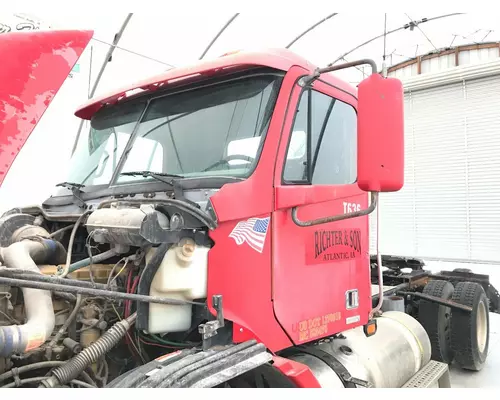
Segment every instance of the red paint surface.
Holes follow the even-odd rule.
[[[305,365],[298,362],[275,356],[273,359],[273,366],[282,372],[286,376],[299,388],[322,388],[318,381],[315,377],[310,369]]]
[[[393,192],[398,191],[404,186],[404,101],[403,86],[401,81],[395,78],[384,78],[379,75],[372,75],[359,84],[358,91],[359,96],[358,121],[358,181],[359,187],[366,191],[383,192]]]
[[[295,66],[299,66],[311,73],[316,67],[305,59],[286,49],[270,49],[262,52],[244,52],[233,54],[196,64],[192,66],[175,68],[161,74],[125,86],[112,92],[92,99],[81,106],[75,113],[77,117],[88,119],[105,104],[113,104],[126,97],[127,93],[139,89],[152,91],[163,88],[167,85],[172,86],[178,84],[182,85],[206,78],[209,76],[227,71],[233,71],[242,70],[257,66],[265,66],[286,72]],[[346,83],[329,75],[326,79],[346,91],[352,91],[352,87]]]
[[[302,222],[333,215],[340,215],[344,213],[343,202],[356,203],[363,209],[368,206],[368,195],[360,190],[356,183],[349,185],[282,185],[281,177],[289,136],[292,129],[294,114],[302,88],[296,85],[292,96],[294,100],[285,119],[283,135],[278,151],[274,181],[275,193],[275,211],[273,215],[273,301],[276,318],[295,344],[305,343],[356,327],[367,322],[371,306],[371,290],[369,262],[368,216],[309,227],[298,227],[291,218],[291,208],[298,205],[298,217]],[[315,257],[315,235],[327,231],[361,231],[359,244],[354,258],[318,261]],[[357,100],[332,86],[316,81],[315,89],[349,104],[356,108]],[[347,311],[345,292],[354,289],[359,291],[359,308]],[[347,325],[346,318],[359,316],[359,321]]]
[[[2,60],[0,66],[0,186],[3,181],[13,162],[30,135],[84,50],[91,38],[93,33],[89,31],[29,31],[31,32],[8,33],[0,35],[0,56]]]
[[[224,301],[224,317],[234,322],[233,336],[236,343],[253,338],[263,343],[273,352],[333,334],[366,323],[371,308],[368,241],[368,216],[316,227],[304,228],[296,226],[291,219],[292,206],[300,206],[299,219],[306,220],[344,213],[343,201],[359,203],[362,209],[368,206],[368,197],[356,184],[340,186],[311,186],[303,185],[281,186],[281,174],[291,128],[301,89],[297,84],[297,78],[311,71],[300,67],[292,67],[285,77],[258,165],[254,173],[245,181],[223,186],[211,199],[220,225],[211,235],[216,244],[209,253],[208,295],[222,294]],[[308,257],[314,253],[314,234],[321,230],[356,232],[360,233],[355,256],[348,259],[316,262]],[[253,217],[272,217],[263,253],[259,253],[245,245],[239,246],[228,236],[238,222]],[[318,81],[314,88],[357,107],[355,97]],[[358,288],[361,306],[353,310],[345,310],[345,291]],[[346,324],[346,318],[359,316],[359,320],[352,324]],[[336,79],[325,75],[324,80],[336,86]]]
[[[245,245],[239,246],[228,236],[238,222],[253,217],[271,217],[274,210],[274,190],[273,185],[277,151],[280,142],[283,119],[287,111],[291,92],[298,77],[309,72],[299,67],[292,67],[284,79],[258,164],[253,174],[245,181],[223,186],[219,192],[212,196],[211,200],[219,222],[218,228],[210,234],[216,245],[209,251],[208,276],[208,296],[223,294],[224,317],[234,322],[233,337],[237,343],[253,338],[263,343],[273,352],[292,346],[292,343],[275,318],[272,295],[272,227],[274,222],[272,217],[262,254]]]

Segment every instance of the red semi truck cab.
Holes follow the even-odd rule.
[[[172,359],[191,353],[208,359],[218,345],[238,350],[258,349],[261,363],[279,371],[297,386],[324,386],[321,376],[326,364],[331,384],[351,387],[356,384],[335,366],[359,372],[361,386],[372,381],[376,387],[400,387],[417,375],[438,367],[447,372],[446,364],[432,364],[430,339],[419,321],[402,311],[377,318],[381,300],[373,306],[370,270],[368,215],[376,209],[379,193],[399,191],[403,185],[403,90],[400,80],[380,76],[373,61],[366,60],[320,69],[288,50],[272,49],[260,52],[238,52],[190,66],[177,68],[86,101],[74,114],[92,126],[80,134],[69,163],[66,182],[55,188],[52,196],[42,204],[5,214],[5,219],[18,233],[19,214],[29,222],[37,216],[44,219],[47,232],[72,232],[67,247],[69,261],[80,223],[80,242],[95,241],[103,251],[94,257],[106,263],[112,257],[138,259],[144,251],[145,263],[130,271],[125,285],[126,295],[141,295],[149,301],[138,300],[134,313],[129,298],[121,321],[149,339],[171,340],[169,334],[198,332],[203,347],[172,353]],[[4,83],[0,89],[0,176],[4,175],[90,40],[92,31],[49,31],[0,37],[0,53],[11,52],[11,62],[0,66],[0,76]],[[373,73],[355,88],[331,75],[335,70],[363,64],[371,65]],[[62,277],[89,265],[83,254],[62,266]],[[58,372],[43,381],[46,387],[62,385],[72,376]],[[351,347],[341,349],[331,343],[341,332]],[[206,347],[214,335],[224,342]],[[185,268],[184,260],[193,260],[194,268]],[[192,310],[203,305],[203,318]],[[405,367],[401,369],[397,357],[404,358]],[[30,350],[45,345],[39,340]],[[87,290],[89,284],[79,282],[79,287]],[[364,357],[360,365],[351,360]],[[288,354],[287,350],[297,350],[300,354]],[[166,304],[174,298],[179,304]]]
[[[179,176],[184,182],[206,182],[200,187],[216,189],[208,198],[210,212],[218,226],[209,233],[215,244],[208,254],[207,296],[222,295],[224,302],[224,317],[233,323],[233,338],[237,342],[255,338],[273,351],[312,341],[368,323],[372,305],[369,265],[368,216],[362,211],[370,208],[368,191],[398,190],[402,185],[402,89],[399,81],[374,75],[360,84],[364,103],[359,104],[358,90],[289,51],[279,49],[256,53],[238,52],[189,67],[178,68],[90,100],[76,111],[76,117],[91,120],[92,130],[80,137],[69,168],[68,181],[85,186],[85,196],[91,200],[92,192],[130,190],[131,185],[157,184],[154,179],[127,176],[130,171],[147,170]],[[9,78],[3,86],[3,103],[20,111],[9,115],[2,123],[4,173],[20,148],[7,139],[15,136],[15,143],[23,143],[90,39],[91,32],[30,32],[32,40],[22,42],[15,50],[19,55],[18,66],[14,61],[8,69]],[[332,216],[357,216],[314,225],[306,222]],[[118,143],[111,155],[103,148],[113,140]],[[52,198],[45,203],[57,214],[56,199]],[[2,40],[2,47],[9,47],[9,41]]]
[[[209,199],[209,208],[218,226],[210,234],[215,243],[208,256],[208,296],[222,295],[224,302],[224,317],[233,322],[233,339],[237,342],[253,339],[263,342],[272,352],[318,339],[367,323],[372,306],[369,263],[368,218],[366,214],[336,222],[303,226],[301,222],[336,215],[361,213],[369,207],[368,191],[375,185],[376,191],[397,190],[402,186],[402,91],[400,82],[375,75],[366,82],[363,113],[372,121],[358,121],[358,94],[355,88],[327,73],[318,75],[310,84],[305,81],[319,70],[302,58],[286,50],[269,50],[261,53],[236,52],[192,67],[179,68],[89,101],[76,111],[77,117],[94,120],[96,128],[101,120],[115,118],[114,126],[121,124],[113,115],[129,113],[128,123],[144,118],[138,129],[136,143],[143,138],[160,144],[164,152],[164,164],[156,167],[155,171],[182,176],[186,179],[236,179],[222,185]],[[117,170],[141,170],[151,168],[144,163],[129,167],[136,148],[134,143],[127,160],[118,163]],[[149,114],[157,118],[171,116],[172,121],[165,120],[164,128],[155,132],[148,129]],[[133,182],[115,174],[110,178],[115,184]],[[378,131],[377,121],[383,121],[387,129]],[[385,140],[385,133],[393,134],[392,143]],[[101,129],[110,129],[114,123],[105,122]],[[364,174],[358,178],[359,166]],[[376,148],[384,147],[378,156]]]

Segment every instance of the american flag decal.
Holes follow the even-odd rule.
[[[270,218],[251,218],[246,221],[239,222],[230,234],[229,237],[234,239],[238,246],[246,242],[250,247],[260,253],[262,253],[268,229]]]

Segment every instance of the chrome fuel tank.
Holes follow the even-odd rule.
[[[377,388],[397,388],[401,387],[424,366],[431,360],[431,345],[427,333],[419,322],[405,313],[390,310],[377,319],[377,333],[371,337],[365,337],[362,326],[342,333],[344,338],[328,339],[311,346],[334,356],[349,372],[353,377],[367,381]],[[323,387],[331,388],[343,386],[337,375],[333,372],[329,366],[318,358],[307,354],[299,353],[289,358],[308,366]]]

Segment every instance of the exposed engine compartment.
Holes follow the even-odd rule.
[[[252,387],[262,380],[264,387],[287,387],[293,383],[273,367],[271,355],[263,344],[252,340],[234,345],[232,338],[232,323],[223,319],[221,295],[208,299],[208,254],[214,244],[208,232],[218,226],[207,194],[201,201],[183,200],[167,198],[122,198],[103,201],[77,215],[47,212],[43,209],[13,210],[0,217],[0,388],[23,387],[181,387],[185,384],[194,387]],[[379,334],[367,336],[361,327],[279,352],[278,356],[306,366],[322,387],[400,387],[431,365],[431,343],[426,331],[417,319],[405,313],[404,305],[400,311],[386,310],[376,317]],[[179,365],[190,374],[176,381]],[[217,315],[208,310],[209,301]],[[206,376],[200,372],[211,370]]]
[[[129,199],[103,201],[94,209],[83,212],[76,222],[50,218],[45,214],[8,212],[0,220],[0,387],[101,387],[130,369],[146,364],[157,357],[180,349],[201,347],[203,343],[203,325],[215,320],[206,307],[208,251],[213,244],[206,232],[216,226],[215,220],[195,202],[172,200]]]

